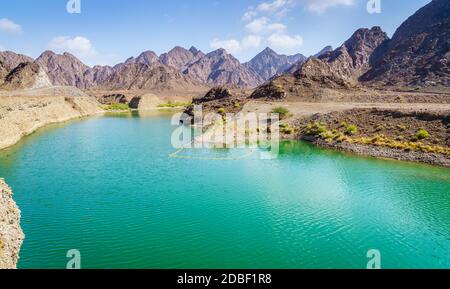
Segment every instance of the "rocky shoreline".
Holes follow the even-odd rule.
[[[16,269],[19,256],[20,249],[24,239],[24,234],[20,226],[21,212],[12,198],[13,194],[11,190],[2,178],[0,181],[0,269]]]
[[[302,140],[308,141],[319,147],[350,153],[358,155],[384,159],[423,163],[436,166],[445,167],[450,167],[450,157],[440,154],[432,153],[428,153],[420,151],[410,151],[408,152],[403,150],[386,147],[377,147],[368,145],[349,143],[329,143],[321,139],[303,137]]]

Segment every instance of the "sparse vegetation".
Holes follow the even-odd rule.
[[[286,118],[289,114],[290,113],[288,109],[284,107],[277,107],[272,110],[272,113],[278,114],[280,118],[281,119],[282,119]]]
[[[415,135],[413,138],[413,140],[422,140],[430,137],[430,135],[428,131],[424,129],[420,129]]]
[[[225,108],[219,108],[218,111],[219,114],[224,114],[225,112]]]
[[[110,105],[104,105],[101,107],[103,110],[110,111],[126,111],[130,110],[130,108],[128,104],[116,103],[114,103]]]
[[[192,105],[192,103],[190,102],[173,102],[169,101],[168,103],[164,104],[162,104],[158,105],[158,108],[186,108]]]
[[[350,125],[346,127],[346,134],[349,135],[355,135],[358,131],[358,129],[356,125]]]

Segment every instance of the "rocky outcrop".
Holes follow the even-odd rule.
[[[208,91],[204,97],[200,98],[194,99],[193,103],[196,104],[217,100],[221,99],[230,98],[232,95],[228,89],[224,87],[215,87]]]
[[[362,77],[361,80],[367,82],[379,85],[398,86],[430,86],[439,85],[450,86],[450,70],[449,66],[450,60],[450,1],[446,0],[434,0],[418,11],[401,25],[395,33],[392,39],[379,49],[373,60],[373,68]]]
[[[106,95],[103,95],[96,97],[100,104],[107,105],[116,104],[114,103],[127,104],[128,102],[128,100],[125,95],[121,94],[110,94]]]
[[[2,89],[11,90],[33,89],[52,86],[50,80],[45,72],[39,65],[35,63],[26,62],[20,64],[14,69],[5,77],[4,82],[1,86]]]
[[[42,67],[49,77],[53,85],[58,86],[72,86],[83,89],[90,87],[90,83],[86,81],[84,75],[91,69],[86,65],[84,64],[74,56],[69,53],[65,53],[61,55],[55,53],[51,51],[47,51],[37,58],[35,62],[41,67]]]
[[[306,61],[307,57],[301,54],[292,55],[290,56],[284,55],[280,55],[268,47],[260,53],[251,60],[245,64],[247,67],[261,77],[265,81],[266,81],[277,75],[279,75],[283,73],[294,64]]]
[[[223,49],[219,49],[210,53],[209,53],[195,62],[189,65],[183,72],[184,74],[200,83],[218,86],[226,85],[227,86],[245,88],[252,87],[256,87],[264,81],[261,77],[242,64],[230,54],[229,54]]]
[[[142,53],[136,58],[132,57],[128,59],[125,61],[125,65],[134,64],[142,64],[151,65],[157,62],[159,62],[159,59],[155,52],[151,51],[146,51]]]
[[[12,191],[4,181],[3,179],[0,179],[0,269],[16,269],[19,258],[20,249],[24,239],[24,234],[20,226],[21,213],[12,197]]]
[[[51,87],[24,91],[8,92],[0,92],[0,136],[0,149],[2,149],[15,144],[24,136],[28,135],[47,124],[61,122],[76,118],[102,113],[100,105],[96,99],[85,94],[76,88],[70,87]]]
[[[325,47],[320,51],[313,56],[313,57],[318,58],[327,53],[329,53],[333,51],[333,50],[332,46],[327,46]]]
[[[188,50],[184,48],[177,46],[171,50],[167,53],[165,53],[160,56],[160,60],[163,64],[174,68],[181,72],[185,70],[189,65],[197,61],[201,58],[205,56],[205,54],[198,50],[194,47],[192,47]]]
[[[144,110],[152,110],[156,109],[159,105],[163,104],[163,102],[160,98],[153,94],[146,94],[144,95],[135,97],[130,101],[129,106],[131,109],[135,109],[143,111]]]
[[[363,28],[358,30],[339,48],[333,51],[322,54],[319,59],[327,63],[335,74],[349,82],[357,83],[359,78],[371,68],[371,62],[374,51],[388,40],[387,34],[382,31],[380,27],[374,27],[371,29]]]
[[[9,74],[9,70],[6,67],[3,62],[0,61],[0,85],[2,85],[4,81],[4,78]]]
[[[18,66],[21,63],[27,62],[31,62],[35,61],[30,57],[25,55],[15,53],[11,51],[2,51],[4,52],[0,52],[0,60],[6,68],[7,70],[11,70]]]
[[[158,91],[181,90],[188,90],[193,88],[198,85],[198,84],[185,75],[179,72],[174,68],[169,67],[159,63],[160,62],[156,62],[149,65],[142,63],[134,63],[122,65],[111,74],[106,80],[99,84],[99,86],[108,89],[118,90],[122,89],[129,90],[154,90]]]

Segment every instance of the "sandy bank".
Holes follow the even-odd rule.
[[[15,144],[24,136],[28,135],[34,132],[38,129],[48,124],[67,121],[73,119],[92,115],[102,113],[103,111],[96,99],[85,94],[76,88],[66,87],[54,87],[49,88],[10,93],[0,92],[0,136],[0,149],[6,148]]]

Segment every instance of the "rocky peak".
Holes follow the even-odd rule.
[[[57,54],[51,51],[46,51],[38,57],[35,62],[41,67],[42,67],[50,79],[51,83],[54,85],[70,86],[74,86],[80,88],[87,88],[88,84],[84,78],[84,74],[90,70],[90,67],[83,63],[73,55],[67,52],[63,54]]]
[[[319,58],[320,59],[329,64],[333,71],[334,71],[342,78],[352,82],[357,82],[359,78],[371,68],[371,63],[374,52],[388,40],[387,34],[382,31],[380,27],[374,27],[371,29],[363,28],[359,29],[339,48],[333,51],[322,54]]]
[[[165,53],[160,56],[161,63],[175,68],[180,71],[183,71],[187,66],[189,64],[194,61],[199,60],[197,59],[198,51],[197,54],[192,53],[191,51],[181,47],[177,46],[171,50],[167,53]]]
[[[197,47],[191,46],[191,48],[189,50],[192,54],[197,55],[199,53],[201,53],[201,51],[196,48]]]
[[[144,51],[146,52],[142,52],[137,58],[131,57],[124,63],[126,64],[137,63],[141,63],[145,64],[150,65],[154,63],[159,61],[159,59],[155,52],[151,51]]]
[[[410,17],[398,28],[391,40],[381,47],[373,61],[373,68],[365,75],[360,79],[363,81],[368,81],[384,85],[397,86],[413,85],[426,86],[439,85],[450,86],[450,71],[449,67],[450,57],[449,43],[450,35],[450,1],[446,0],[434,0]]]
[[[215,85],[224,85],[243,88],[255,87],[263,82],[262,78],[241,63],[224,49],[218,49],[201,57],[196,61],[188,65],[186,69],[182,72],[198,82]]]
[[[333,50],[332,46],[327,46],[325,47],[316,54],[315,53],[314,57],[318,58],[323,55],[327,53],[332,52]]]
[[[266,81],[277,75],[284,73],[288,69],[294,64],[298,62],[306,60],[306,57],[301,54],[291,55],[292,56],[280,55],[278,54],[270,48],[268,47],[261,52],[246,64],[250,69],[260,76]]]
[[[21,63],[27,62],[31,62],[34,60],[30,57],[25,55],[15,53],[11,51],[2,51],[4,52],[0,52],[0,61],[3,62],[4,67],[8,70],[11,70],[18,66]]]

